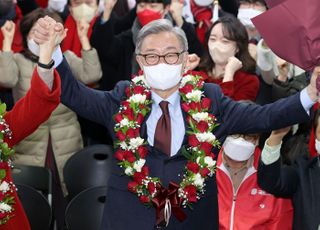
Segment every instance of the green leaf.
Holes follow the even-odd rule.
[[[0,172],[0,180],[3,180],[5,178],[6,174],[6,170],[5,169],[1,169]]]
[[[6,111],[6,105],[7,104],[3,103],[1,104],[0,105],[0,115],[4,115]]]
[[[185,146],[184,145],[181,149],[181,151],[183,155],[184,156],[188,159],[191,159],[192,155],[189,153],[190,152],[186,150]]]

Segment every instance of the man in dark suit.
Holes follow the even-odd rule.
[[[151,90],[151,97],[153,101],[149,115],[141,125],[140,136],[148,142],[148,153],[146,157],[146,164],[149,168],[151,176],[155,176],[161,179],[163,187],[167,188],[170,182],[180,183],[187,161],[180,148],[187,144],[187,138],[186,129],[189,125],[186,121],[186,114],[181,108],[181,98],[178,91],[182,75],[187,59],[187,40],[182,30],[174,27],[167,20],[157,20],[145,26],[139,33],[136,45],[137,60],[144,73],[145,79]],[[109,182],[101,229],[106,230],[116,230],[137,229],[141,230],[160,229],[191,230],[196,229],[207,230],[218,229],[218,214],[217,191],[215,176],[209,177],[206,181],[205,192],[197,202],[193,205],[193,209],[182,209],[187,216],[182,222],[172,215],[168,224],[156,224],[156,213],[154,208],[144,206],[136,195],[128,191],[128,184],[130,177],[126,176],[115,158]],[[215,137],[222,143],[227,135],[238,133],[258,133],[280,128],[305,121],[309,118],[308,112],[317,97],[315,82],[318,73],[314,73],[310,85],[300,93],[266,106],[253,105],[235,102],[223,95],[219,86],[212,84],[204,84],[204,95],[212,101],[209,112],[215,116],[219,125],[214,131]],[[114,141],[118,138],[114,130],[115,122],[112,115],[118,113],[121,102],[126,99],[126,88],[130,85],[129,81],[120,81],[113,90],[104,92],[91,89],[78,82],[74,77],[66,61],[62,59],[62,55],[56,53],[54,59],[58,65],[57,69],[62,79],[62,102],[81,116],[104,125],[109,131]],[[158,103],[163,101],[167,101],[171,124],[169,150],[165,151],[157,146],[157,124],[163,115]],[[45,41],[50,34],[47,30],[55,23],[50,19],[46,18],[38,21],[34,38],[38,44]],[[61,27],[54,25],[56,31],[63,31]]]

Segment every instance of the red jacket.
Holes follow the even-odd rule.
[[[34,71],[30,89],[27,94],[16,103],[13,109],[5,114],[4,118],[9,126],[13,134],[13,139],[3,139],[11,147],[16,144],[37,129],[39,125],[48,119],[52,111],[60,104],[60,78],[57,72],[55,71],[54,89],[50,91],[46,84],[41,80],[36,70]],[[15,191],[14,195],[16,203],[14,206],[14,216],[4,225],[0,225],[0,230],[30,230],[30,227],[22,206]],[[12,181],[11,177],[11,173],[7,164],[8,163],[1,163],[0,167],[6,169],[7,173],[7,179]]]
[[[219,229],[222,230],[230,229],[239,230],[287,230],[292,229],[293,213],[293,208],[290,199],[277,198],[272,195],[265,192],[258,186],[257,179],[257,170],[259,159],[261,152],[257,147],[254,156],[254,160],[253,167],[249,168],[244,178],[237,191],[234,191],[231,179],[227,170],[222,163],[222,150],[218,156],[216,177],[217,181],[218,191],[219,217]]]
[[[217,84],[220,86],[224,94],[229,97],[236,101],[243,100],[248,100],[255,101],[259,90],[259,85],[260,85],[258,77],[256,75],[240,71],[237,71],[234,76],[234,80],[232,81],[226,82],[222,82],[222,79],[215,79],[211,78],[205,73],[201,72],[205,82],[209,82]]]

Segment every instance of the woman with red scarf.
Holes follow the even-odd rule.
[[[50,48],[46,45],[55,42],[55,38],[45,44],[40,46],[40,52],[38,66],[34,72],[31,87],[26,96],[17,102],[12,110],[6,113],[4,104],[0,104],[0,173],[0,230],[29,230],[31,229],[19,199],[12,181],[10,169],[10,159],[13,153],[11,147],[30,134],[42,123],[48,119],[51,113],[58,105],[60,101],[60,79],[58,73],[53,71],[53,62],[51,61]]]

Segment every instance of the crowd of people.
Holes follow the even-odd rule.
[[[239,229],[304,229],[317,230],[320,226],[319,172],[320,136],[317,78],[320,73],[320,67],[315,66],[312,71],[306,70],[277,56],[268,45],[251,20],[269,10],[269,5],[263,0],[22,0],[0,0],[0,101],[6,103],[7,114],[0,102],[0,168],[7,172],[7,176],[0,180],[0,203],[9,207],[0,207],[0,229],[31,229],[15,190],[10,189],[16,203],[8,202],[4,194],[9,190],[2,187],[11,182],[10,164],[32,165],[50,168],[53,176],[53,211],[57,229],[65,229],[64,213],[68,198],[63,176],[64,165],[71,156],[87,146],[97,144],[114,144],[114,154],[110,177],[107,186],[107,197],[100,227],[104,230],[149,229]],[[14,159],[3,154],[8,146],[15,151]]]

